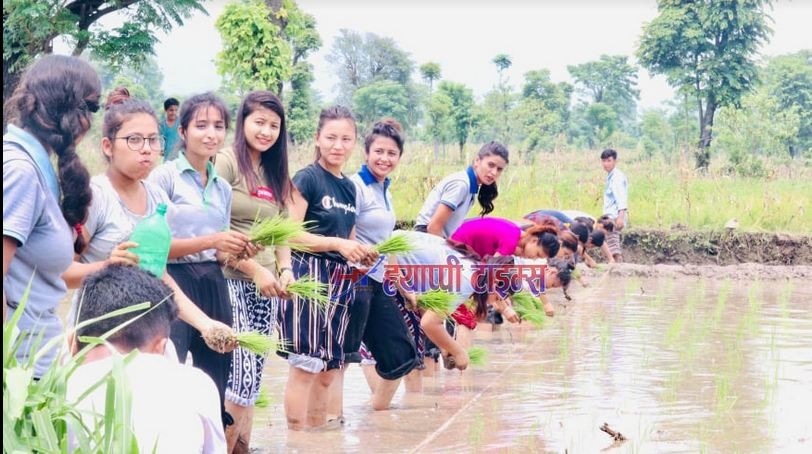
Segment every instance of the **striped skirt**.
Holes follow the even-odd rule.
[[[289,300],[282,300],[279,309],[279,326],[285,351],[278,354],[285,358],[290,354],[313,357],[324,361],[326,370],[340,368],[344,361],[344,338],[350,318],[350,307],[354,299],[354,287],[351,279],[352,269],[345,263],[310,254],[293,254],[293,274],[298,279],[307,275],[318,281],[328,285],[330,301],[325,307],[311,300],[294,296]]]

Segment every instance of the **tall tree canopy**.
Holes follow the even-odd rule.
[[[52,53],[55,38],[65,38],[73,47],[72,54],[77,56],[88,50],[98,59],[113,67],[142,63],[146,57],[154,53],[154,46],[157,41],[156,32],[167,31],[180,25],[196,11],[206,13],[201,0],[3,0],[3,39],[4,49],[3,70],[4,88],[3,93],[4,101],[10,96],[26,66],[39,55]],[[125,15],[122,25],[107,30],[99,24],[99,20],[115,12]]]
[[[665,75],[670,84],[696,100],[700,121],[700,137],[696,162],[698,168],[707,168],[710,157],[708,148],[711,142],[714,116],[719,107],[727,105],[738,106],[742,96],[749,90],[756,80],[757,68],[754,60],[759,47],[771,34],[765,9],[772,0],[658,0],[659,15],[650,23],[644,26],[637,55],[641,63],[652,73]]]

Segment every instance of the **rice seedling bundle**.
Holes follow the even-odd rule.
[[[540,328],[544,326],[545,320],[545,314],[538,299],[528,292],[520,292],[511,296],[511,300],[513,303],[513,308],[523,321],[526,321]]]
[[[405,234],[396,234],[381,242],[374,246],[374,250],[380,254],[387,254],[396,255],[411,252],[416,249],[415,245],[411,242]]]
[[[278,215],[271,218],[267,218],[261,221],[255,221],[250,231],[250,237],[252,242],[265,246],[278,246],[289,247],[294,250],[302,251],[306,252],[310,250],[307,246],[293,242],[291,242],[292,239],[307,231],[306,223],[295,221]]]
[[[248,332],[241,332],[236,334],[236,340],[239,346],[256,354],[261,355],[265,355],[272,351],[277,350],[279,346],[279,344],[275,338],[265,335],[255,331],[250,331]]]
[[[473,366],[482,366],[486,364],[487,353],[486,349],[482,347],[478,347],[474,346],[474,347],[469,348],[467,352],[469,357],[469,364]]]
[[[260,388],[258,397],[254,405],[258,408],[265,408],[269,407],[272,401],[270,396],[264,386]]]
[[[417,303],[418,307],[428,311],[431,311],[444,318],[448,318],[450,315],[450,306],[456,299],[455,295],[443,290],[435,289],[422,294],[417,297]]]
[[[289,285],[286,289],[288,293],[294,294],[301,298],[309,300],[322,307],[327,307],[331,301],[328,292],[328,285],[316,280],[310,276],[302,276],[302,277],[295,282]]]

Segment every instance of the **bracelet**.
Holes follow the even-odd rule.
[[[285,267],[278,268],[278,274],[280,274],[280,275],[285,271],[290,271],[292,274],[292,268],[287,266]]]

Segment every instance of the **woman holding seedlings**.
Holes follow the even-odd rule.
[[[415,344],[394,298],[383,291],[383,280],[385,272],[384,259],[379,259],[372,271],[367,274],[365,283],[357,285],[345,341],[345,357],[348,362],[359,362],[361,341],[376,359],[375,372],[364,368],[373,393],[372,405],[375,410],[387,409],[401,378],[405,376],[420,363]],[[390,180],[388,176],[398,165],[403,153],[404,141],[399,123],[391,118],[374,124],[364,143],[365,163],[359,172],[350,178],[355,185],[356,193],[356,233],[358,241],[363,244],[374,245],[382,242],[390,237],[395,225],[396,219],[389,190]]]
[[[421,276],[424,271],[410,267],[430,267],[431,272],[426,272],[434,282],[444,282],[456,287],[450,291],[451,296],[444,307],[430,308],[421,317],[420,324],[427,337],[440,348],[444,356],[452,356],[457,369],[465,369],[468,364],[468,355],[465,347],[451,337],[443,325],[445,318],[471,297],[476,303],[476,316],[484,316],[489,305],[511,322],[518,322],[518,316],[495,290],[486,285],[488,277],[487,272],[478,272],[478,265],[507,266],[507,283],[514,285],[518,275],[512,265],[513,257],[493,257],[483,262],[464,246],[460,248],[436,236],[418,232],[395,231],[395,235],[401,234],[406,235],[410,243],[415,245],[415,250],[397,256],[397,265],[403,277],[402,285],[405,289],[421,294],[430,289],[430,283],[420,279],[409,280],[409,276],[419,272]],[[544,282],[547,288],[559,287],[569,282],[569,273],[554,266],[545,268]],[[460,264],[459,279],[455,277],[455,272],[449,265],[449,259]],[[420,301],[422,297],[418,296],[418,306],[427,309]]]
[[[174,207],[174,216],[169,220],[173,238],[167,270],[186,294],[211,318],[231,326],[232,318],[228,289],[219,261],[225,261],[228,255],[252,255],[256,253],[245,234],[229,230],[232,199],[231,185],[217,174],[211,159],[223,145],[229,120],[227,108],[221,99],[210,93],[192,96],[181,105],[179,117],[180,124],[181,152],[176,160],[164,163],[151,173],[149,180],[166,192]],[[207,373],[215,382],[223,402],[230,369],[232,355],[215,352],[207,348],[200,332],[186,322],[176,321],[172,325],[171,336],[181,362],[185,361],[188,353],[192,353],[194,365]],[[233,423],[231,416],[223,410],[224,427]]]
[[[117,88],[108,95],[102,127],[101,149],[108,164],[106,173],[91,178],[92,199],[89,209],[88,216],[81,233],[87,246],[75,259],[63,276],[68,288],[80,288],[85,277],[111,264],[137,265],[138,257],[128,249],[138,245],[128,241],[136,224],[154,212],[160,203],[172,205],[165,192],[150,182],[144,180],[160,158],[162,153],[157,117],[153,109],[143,101],[129,99],[129,91],[124,88]],[[179,316],[202,333],[218,330],[231,334],[231,328],[210,318],[185,296],[171,277],[164,275],[165,282],[174,290],[179,309]],[[69,319],[74,320],[81,302],[81,295],[78,291],[74,296]]]
[[[85,245],[81,233],[91,199],[88,172],[76,152],[76,147],[90,127],[93,114],[98,110],[101,89],[99,77],[90,65],[78,58],[50,55],[36,61],[28,68],[5,107],[10,116],[7,132],[3,137],[3,227],[4,321],[18,315],[17,326],[22,333],[22,343],[15,352],[20,364],[29,364],[31,352],[37,352],[50,341],[62,334],[62,324],[55,310],[66,292],[66,286],[60,275],[70,266],[74,254],[82,251]],[[53,348],[41,355],[34,365],[34,377],[42,377],[56,358],[57,350]],[[58,172],[52,167],[51,158],[56,154]],[[26,305],[20,314],[14,314],[22,302]],[[26,300],[22,301],[30,282],[30,291]]]
[[[327,421],[328,390],[333,381],[340,378],[340,369],[344,362],[344,339],[354,295],[353,283],[347,278],[353,273],[348,263],[369,262],[374,256],[370,248],[355,241],[356,203],[355,185],[341,172],[356,143],[356,124],[352,113],[344,107],[334,106],[321,111],[315,138],[316,144],[316,161],[294,175],[294,202],[289,211],[291,220],[311,223],[310,233],[301,234],[295,241],[308,248],[310,252],[293,254],[293,272],[297,279],[307,275],[320,282],[328,285],[329,302],[322,306],[316,301],[295,296],[282,304],[280,312],[280,328],[287,351],[279,353],[290,363],[289,377],[285,393],[285,409],[289,429],[295,430],[323,426]]]
[[[446,238],[450,237],[464,221],[474,203],[475,196],[482,208],[479,216],[485,216],[494,210],[493,201],[498,195],[497,181],[509,162],[509,153],[506,147],[500,143],[493,141],[482,146],[473,163],[464,171],[457,172],[448,176],[432,189],[415,221],[415,230],[429,233]],[[464,343],[470,342],[470,330],[476,326],[476,319],[468,308],[463,306],[451,316],[459,325],[467,329],[458,332]],[[432,373],[430,367],[427,373]]]
[[[559,253],[560,245],[557,235],[558,231],[554,225],[548,223],[536,224],[522,228],[511,221],[499,218],[483,218],[466,221],[451,235],[451,240],[465,244],[482,257],[493,256],[507,256],[512,255],[526,259],[553,258]],[[546,298],[541,297],[545,312],[549,316],[554,315],[554,307]]]
[[[247,94],[237,112],[234,143],[232,147],[218,154],[215,161],[216,174],[232,187],[231,230],[249,235],[255,220],[276,217],[291,201],[292,187],[288,171],[287,137],[284,108],[278,97],[269,91],[257,91]],[[234,329],[239,332],[257,332],[269,336],[277,318],[278,298],[287,296],[285,290],[293,278],[290,249],[286,247],[274,247],[259,251],[254,258],[230,262],[224,269],[230,297]],[[226,409],[236,422],[226,430],[228,452],[234,451],[236,444],[240,445],[238,452],[247,452],[251,433],[254,406],[258,397],[265,357],[238,347],[234,352],[226,393]]]

